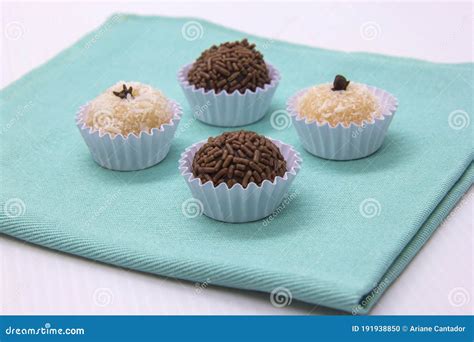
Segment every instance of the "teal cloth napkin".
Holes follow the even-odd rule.
[[[1,183],[0,228],[3,233],[37,244],[92,259],[137,270],[216,285],[270,292],[284,291],[295,299],[357,313],[366,313],[414,256],[473,181],[472,155],[473,64],[450,65],[361,53],[334,52],[255,37],[196,19],[185,19],[115,15],[104,24],[50,61],[1,91],[0,101]],[[213,44],[248,37],[264,52],[266,60],[281,70],[282,78],[270,111],[261,121],[246,128],[291,144],[299,150],[304,160],[302,169],[292,186],[286,203],[271,220],[235,225],[216,222],[204,216],[185,217],[181,206],[191,195],[177,168],[181,152],[191,144],[224,131],[195,121],[176,80],[176,73],[181,66],[194,60],[202,50]],[[314,157],[303,150],[293,127],[272,127],[270,112],[284,109],[287,98],[299,89],[332,80],[335,74],[385,89],[399,98],[400,105],[381,150],[366,159],[344,162],[328,161]],[[92,99],[118,80],[135,80],[153,85],[183,105],[185,113],[168,157],[157,166],[139,172],[117,172],[104,169],[95,164],[75,125],[74,116],[79,106]],[[190,24],[195,26],[197,34],[189,30]]]

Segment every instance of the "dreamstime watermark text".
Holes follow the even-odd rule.
[[[8,326],[5,330],[5,335],[10,335],[8,336],[15,335],[85,335],[85,328],[56,328],[52,327],[50,323],[45,323],[45,325],[41,327],[35,327],[37,328],[29,327],[16,327]]]
[[[365,307],[367,307],[370,302],[381,292],[390,285],[390,282],[388,278],[384,278],[361,302],[356,306],[352,309],[352,315],[356,315],[360,313]]]
[[[277,216],[281,214],[285,209],[299,194],[299,193],[295,191],[295,192],[288,194],[283,200],[281,204],[277,207],[273,213],[268,216],[264,221],[263,219],[262,225],[265,227],[269,225]]]

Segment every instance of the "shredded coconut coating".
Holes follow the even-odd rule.
[[[329,83],[315,86],[309,89],[305,94],[301,96],[297,102],[297,107],[300,117],[305,118],[310,122],[316,121],[322,124],[326,123],[334,127],[340,123],[347,127],[352,123],[360,125],[365,121],[370,122],[376,117],[381,117],[380,107],[376,98],[368,89],[365,85],[351,82],[348,86],[346,90],[334,91],[332,89],[333,85]]]
[[[172,117],[172,111],[171,106],[168,100],[161,91],[155,89],[148,85],[137,82],[128,82],[120,81],[100,95],[89,104],[84,122],[89,127],[99,130],[100,133],[109,133],[113,136],[120,134],[126,136],[131,133],[138,134],[143,131],[150,133],[151,129],[158,128],[162,125],[171,121]],[[132,94],[127,94],[125,98],[121,98],[113,93],[120,92],[124,84],[128,87],[132,87]]]

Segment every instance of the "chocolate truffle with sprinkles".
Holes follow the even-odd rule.
[[[226,183],[229,188],[238,183],[245,188],[252,182],[261,185],[264,180],[274,181],[277,176],[283,177],[287,169],[287,164],[279,149],[272,141],[265,137],[254,132],[248,131],[234,131],[232,132],[226,132],[216,137],[210,137],[207,142],[198,150],[194,157],[192,167],[193,175],[198,178],[204,183],[211,181],[216,187],[222,183]]]
[[[206,91],[213,90],[217,93],[224,91],[231,93],[238,91],[243,94],[247,90],[255,91],[258,88],[262,88],[271,82],[270,74],[262,54],[255,49],[255,44],[250,44],[246,38],[241,41],[228,42],[213,46],[203,52],[193,65],[188,74],[188,82],[196,87],[205,89]]]

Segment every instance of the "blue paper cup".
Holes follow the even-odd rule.
[[[163,160],[168,153],[176,130],[181,118],[182,112],[181,106],[176,102],[169,100],[170,106],[173,112],[171,121],[158,128],[154,128],[149,132],[143,131],[137,135],[132,133],[126,136],[119,134],[113,136],[109,133],[102,133],[95,129],[87,126],[84,121],[87,112],[88,104],[81,107],[76,115],[76,124],[90,151],[95,162],[101,166],[108,169],[122,171],[131,171],[144,169],[157,164]]]
[[[351,160],[366,157],[376,152],[381,146],[383,142],[388,128],[398,106],[398,100],[391,94],[383,90],[368,85],[369,90],[376,97],[381,109],[381,117],[375,117],[370,121],[365,121],[360,125],[352,123],[348,126],[338,124],[334,127],[326,123],[322,124],[315,121],[309,121],[298,114],[297,103],[300,97],[304,95],[309,89],[305,89],[297,93],[288,100],[287,105],[287,110],[291,117],[302,145],[308,152],[314,155],[325,159],[336,160]]]
[[[273,182],[266,180],[259,185],[255,183],[251,183],[244,189],[241,184],[234,184],[230,189],[225,182],[216,187],[210,180],[203,184],[200,178],[196,178],[192,172],[192,164],[195,154],[206,141],[202,141],[187,148],[181,156],[179,163],[179,169],[187,184],[196,202],[205,215],[215,220],[232,223],[250,222],[262,219],[268,216],[274,212],[282,202],[291,184],[297,175],[301,167],[302,160],[298,152],[290,145],[282,143],[281,141],[269,139],[279,147],[280,151],[287,163],[287,171],[283,177],[277,176]]]
[[[280,77],[278,70],[271,65],[267,64],[271,80],[271,82],[262,88],[258,88],[254,91],[247,89],[243,95],[237,90],[229,94],[225,90],[217,93],[213,90],[206,91],[202,88],[197,88],[189,83],[187,76],[193,64],[189,64],[180,69],[178,73],[178,81],[193,112],[196,119],[210,125],[224,127],[233,127],[249,125],[263,118],[269,107],[274,94],[279,83]]]

